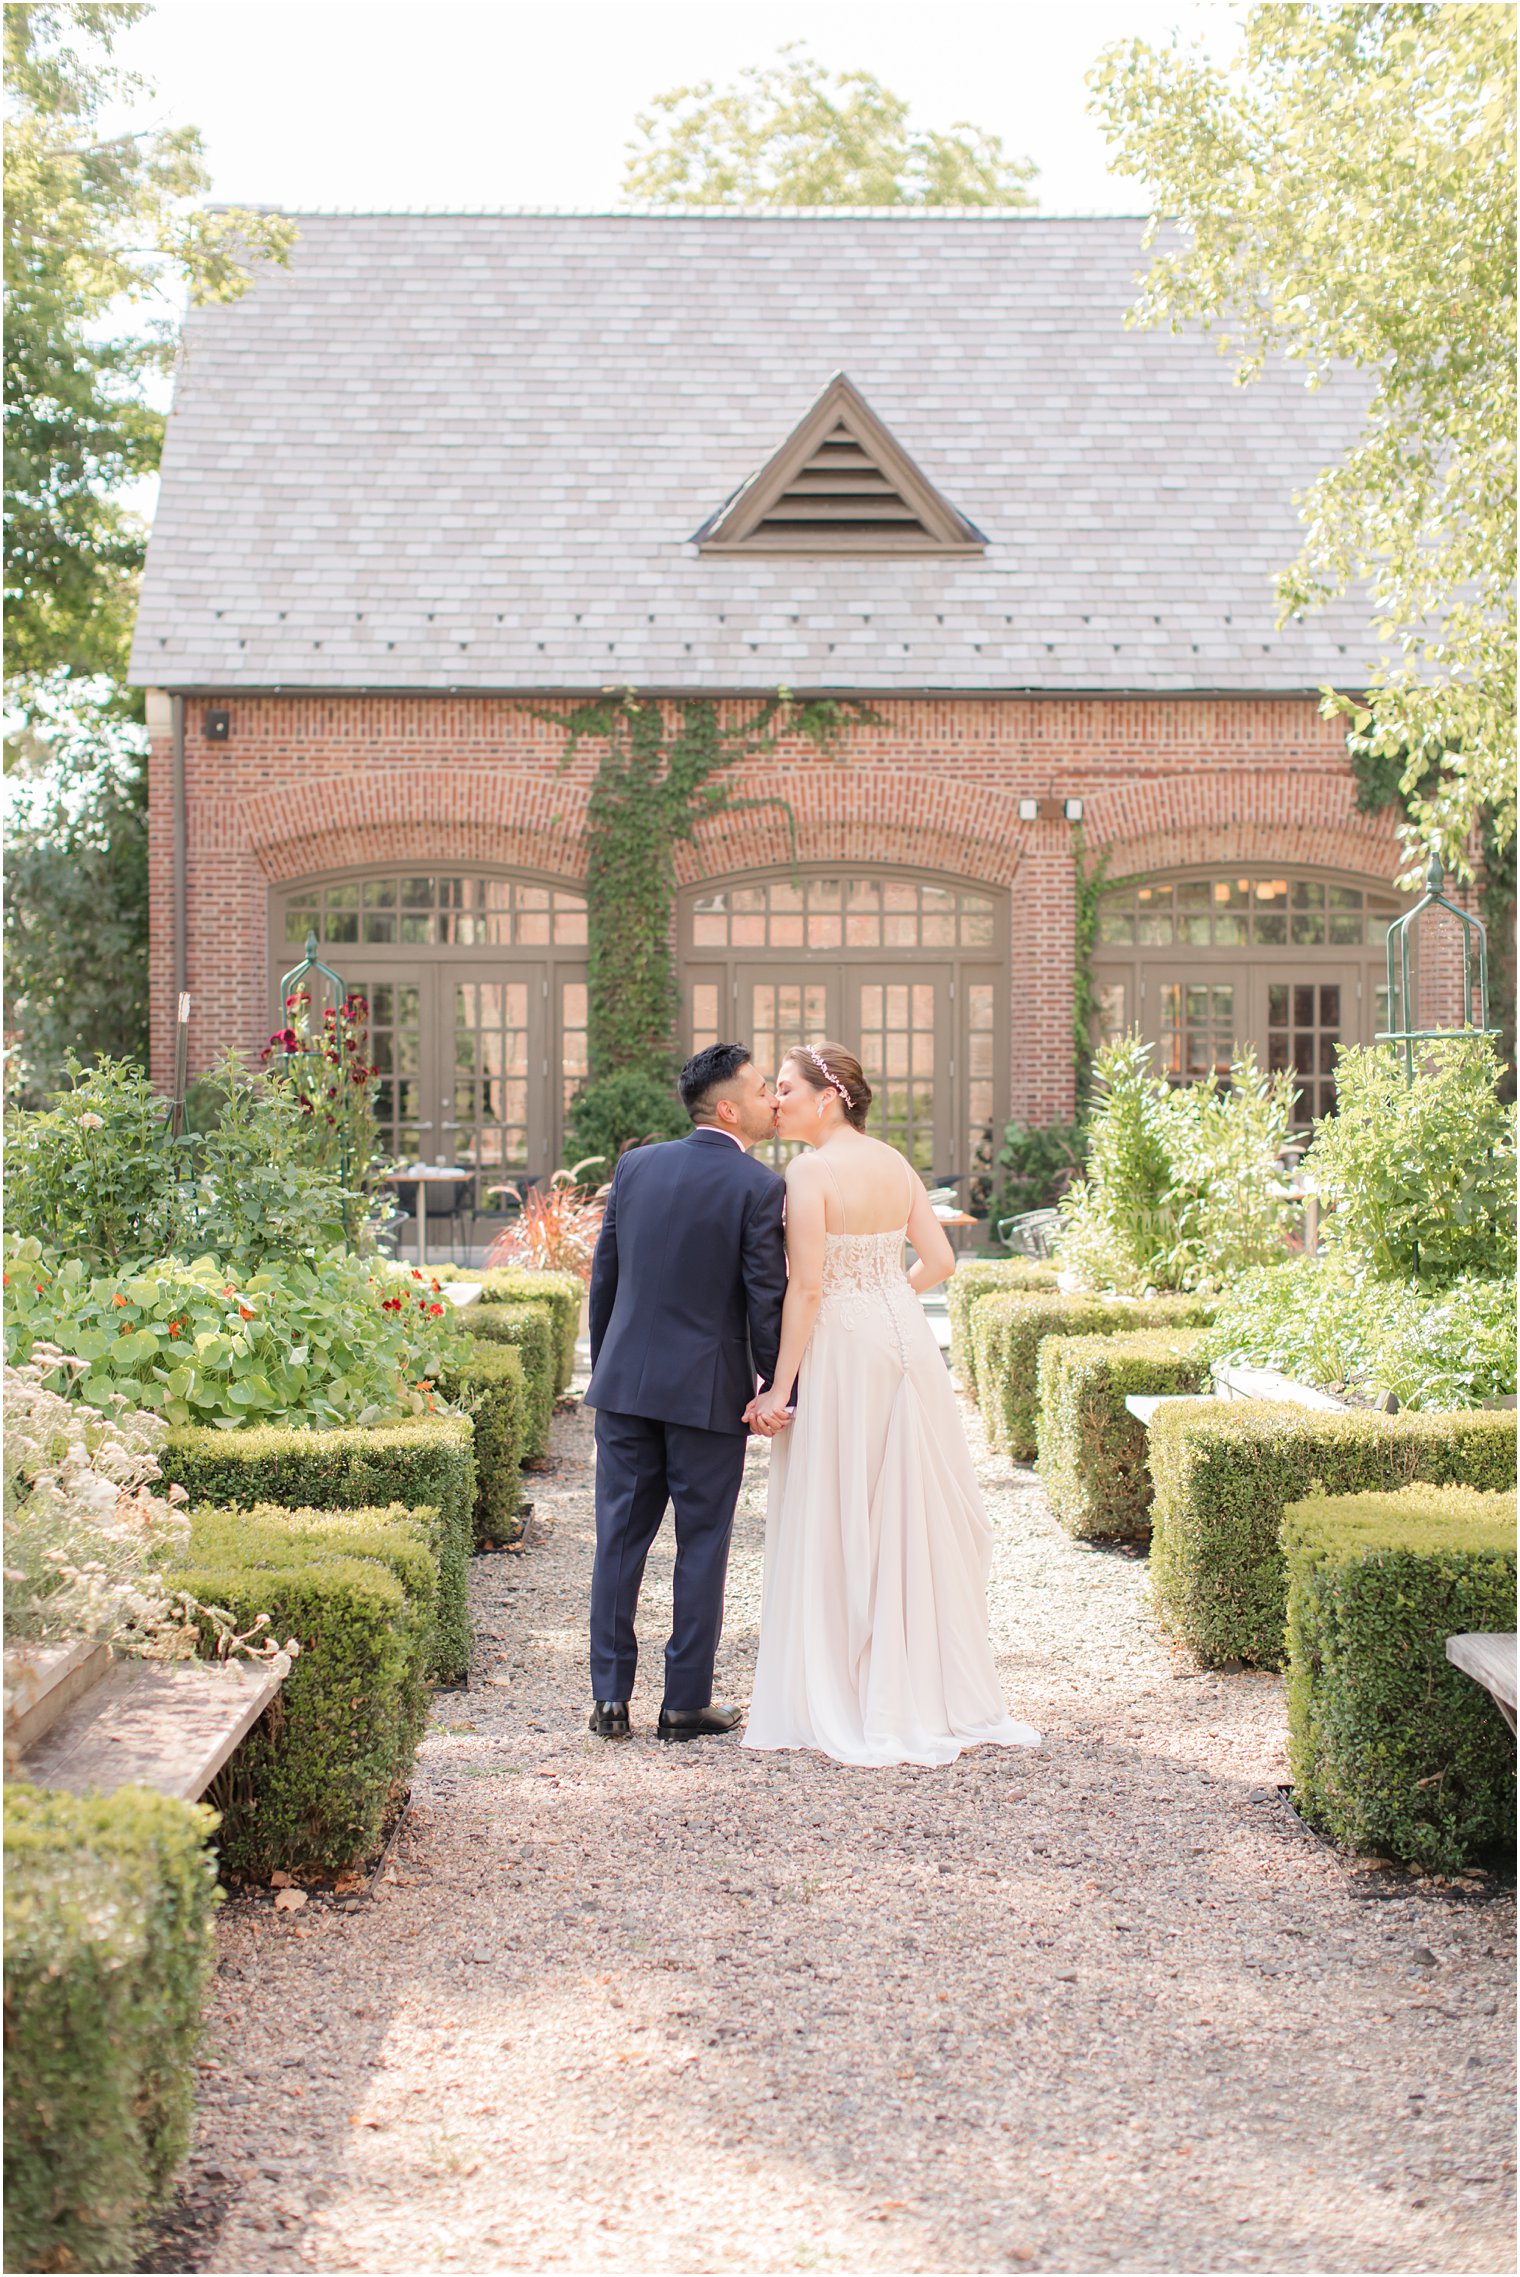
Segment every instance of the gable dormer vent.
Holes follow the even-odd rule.
[[[984,550],[982,534],[932,486],[844,374],[837,374],[799,427],[764,466],[694,536],[704,551],[815,553],[964,553]]]

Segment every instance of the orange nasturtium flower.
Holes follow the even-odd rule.
[[[124,1294],[118,1292],[113,1295],[112,1303],[118,1307],[127,1307],[129,1300]]]

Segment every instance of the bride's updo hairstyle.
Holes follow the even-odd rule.
[[[814,1045],[799,1044],[786,1053],[787,1061],[810,1087],[819,1092],[831,1091],[839,1098],[851,1126],[863,1134],[873,1093],[858,1059],[839,1043],[825,1041]]]

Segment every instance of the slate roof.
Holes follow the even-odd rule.
[[[595,690],[609,684],[675,689],[1282,691],[1360,680],[1370,646],[1365,609],[1350,601],[1279,633],[1271,580],[1300,540],[1292,496],[1359,426],[1357,385],[1341,377],[1315,396],[1281,367],[1242,390],[1212,340],[1124,329],[1142,260],[1140,220],[838,211],[598,215],[305,214],[288,270],[268,269],[241,303],[192,311],[186,326],[134,652],[133,679],[170,688]],[[776,449],[841,369],[928,477],[989,541],[969,559],[701,556],[692,535]]]

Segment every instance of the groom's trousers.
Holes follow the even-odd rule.
[[[663,1705],[674,1710],[700,1709],[710,1703],[715,1656],[721,1633],[729,1543],[748,1441],[744,1432],[719,1432],[599,1408],[596,1412],[596,1545],[590,1617],[592,1691],[596,1700],[629,1700],[637,1664],[635,1617],[645,1563],[669,1502],[675,1510],[674,1619],[666,1651]]]

